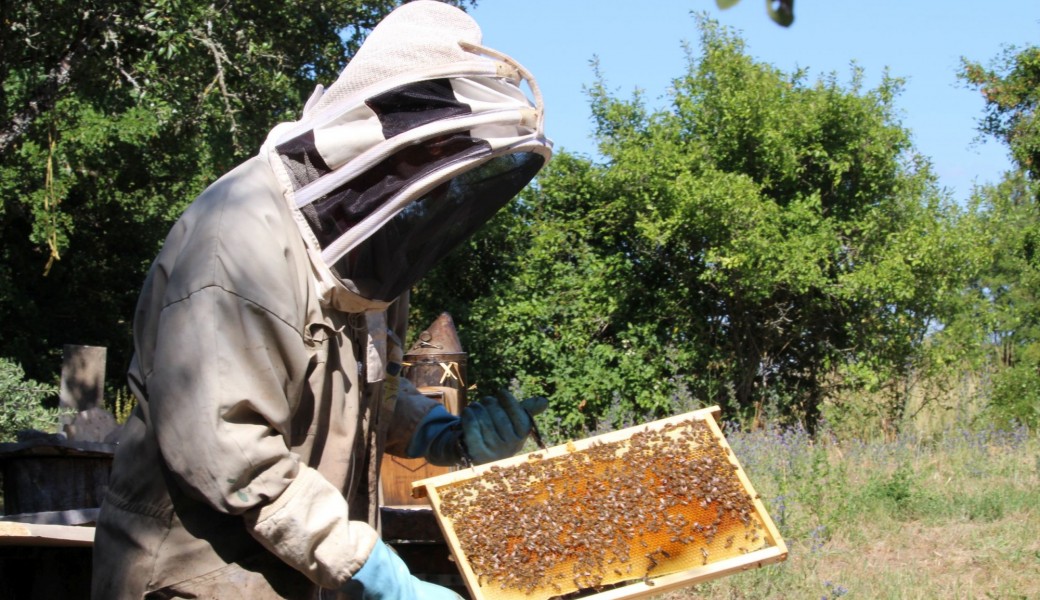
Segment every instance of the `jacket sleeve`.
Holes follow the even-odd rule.
[[[292,482],[274,502],[259,507],[246,513],[246,521],[252,535],[267,549],[323,587],[331,589],[339,589],[361,568],[379,538],[378,533],[366,523],[348,520],[345,503],[339,491],[315,470],[303,465]]]
[[[251,534],[273,553],[324,587],[339,587],[361,566],[378,537],[366,523],[349,521],[346,501],[338,490],[289,450],[288,441],[293,399],[299,397],[306,378],[309,357],[301,331],[265,309],[218,286],[208,286],[162,309],[153,371],[147,382],[150,413],[163,457],[183,489],[220,512],[243,515]]]
[[[439,403],[418,391],[410,381],[403,377],[398,377],[396,399],[391,421],[387,433],[386,452],[394,456],[403,457],[408,457],[407,449],[421,421]]]

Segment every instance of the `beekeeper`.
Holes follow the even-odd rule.
[[[515,400],[508,393],[472,404],[459,419],[397,377],[410,286],[527,185],[552,154],[544,134],[541,96],[529,73],[509,57],[481,46],[480,28],[466,13],[437,1],[406,3],[380,22],[331,88],[315,90],[298,121],[276,126],[257,155],[216,181],[190,205],[170,232],[143,286],[134,321],[135,355],[127,378],[139,402],[123,432],[95,534],[93,598],[191,598],[242,599],[343,597],[380,599],[457,598],[450,590],[419,581],[379,538],[377,494],[380,455],[425,456],[437,464],[459,462],[465,455],[479,464],[518,452],[544,399]]]

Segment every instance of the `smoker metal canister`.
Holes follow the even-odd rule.
[[[463,352],[453,320],[448,313],[442,313],[433,323],[418,335],[416,340],[404,356],[404,366],[402,374],[418,388],[435,387],[458,389],[458,406],[448,408],[453,414],[460,414],[465,405],[465,394],[468,384],[466,371],[468,354]]]

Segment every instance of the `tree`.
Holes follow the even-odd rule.
[[[959,213],[940,193],[927,161],[914,154],[908,131],[899,125],[893,104],[901,82],[886,76],[877,89],[863,90],[858,70],[846,87],[831,76],[809,84],[803,72],[788,74],[750,59],[736,34],[702,18],[699,51],[690,50],[687,72],[675,80],[670,108],[650,112],[638,95],[623,101],[608,94],[602,76],[589,92],[604,164],[565,154],[556,157],[522,201],[526,226],[512,229],[523,234],[508,279],[496,281],[490,294],[473,300],[465,343],[478,352],[474,373],[478,381],[503,383],[515,372],[524,391],[551,394],[551,410],[565,433],[669,414],[695,404],[721,403],[735,413],[753,416],[772,401],[786,414],[814,423],[822,399],[836,384],[885,386],[910,372],[931,326],[943,319],[965,277],[964,252],[973,242],[950,236]],[[885,411],[898,420],[905,396],[893,385]]]
[[[1033,46],[1022,49],[1009,47],[987,67],[964,59],[961,74],[963,80],[980,91],[986,103],[979,129],[984,136],[991,136],[1006,144],[1016,168],[1005,175],[1002,182],[977,190],[976,209],[987,234],[990,261],[972,288],[981,307],[974,312],[986,316],[984,338],[996,352],[992,404],[995,416],[1001,419],[1014,419],[1036,426],[1040,423],[1040,403],[1036,390],[1040,389],[1040,202],[1040,47]]]
[[[65,342],[108,346],[109,380],[121,380],[131,354],[129,329],[136,298],[145,272],[172,221],[197,193],[230,167],[253,153],[276,122],[294,119],[316,82],[331,83],[371,27],[398,3],[392,0],[373,0],[216,3],[187,0],[116,1],[60,0],[47,5],[4,2],[0,7],[6,33],[0,40],[0,231],[0,355],[16,359],[34,379],[52,379],[61,363],[56,354]]]
[[[1022,49],[1008,47],[988,68],[969,60],[962,60],[961,78],[981,92],[986,103],[984,116],[980,123],[980,131],[985,135],[993,136],[1007,145],[1016,164],[1034,180],[1040,180],[1040,117],[1037,110],[1040,105],[1040,47],[1032,46]]]

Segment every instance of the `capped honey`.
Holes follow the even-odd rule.
[[[412,491],[428,497],[474,599],[625,598],[655,594],[786,558],[786,547],[713,418],[718,409],[711,408],[416,482]]]

